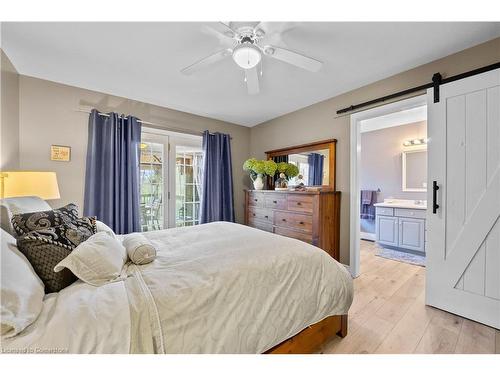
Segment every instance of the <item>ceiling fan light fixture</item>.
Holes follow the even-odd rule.
[[[261,60],[262,56],[259,48],[249,43],[243,43],[236,47],[233,52],[232,56],[237,65],[244,69],[250,69],[256,66]]]

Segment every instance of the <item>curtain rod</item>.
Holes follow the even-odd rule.
[[[144,125],[148,125],[156,127],[158,129],[186,134],[202,136],[203,132],[199,131],[186,129],[167,126],[138,119],[138,123],[139,122]],[[92,112],[87,110],[82,109],[78,109],[75,111],[89,114]],[[98,115],[105,117],[110,117],[110,115],[106,113],[98,112]],[[215,133],[210,133],[208,134],[212,135]],[[125,117],[125,119],[127,118],[129,117]],[[232,137],[229,138],[232,139]]]

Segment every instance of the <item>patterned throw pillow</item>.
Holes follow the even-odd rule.
[[[76,220],[77,224],[71,223],[43,229],[20,236],[17,240],[17,245],[19,249],[28,259],[36,272],[45,285],[45,293],[57,292],[73,283],[77,279],[69,269],[65,269],[60,272],[54,272],[54,267],[62,260],[69,255],[74,248],[97,232],[96,227],[96,221],[95,217],[86,217]]]
[[[13,215],[11,220],[13,228],[18,236],[21,236],[33,231],[43,230],[62,225],[72,223],[78,226],[78,206],[72,203],[58,209],[36,212],[17,214]]]

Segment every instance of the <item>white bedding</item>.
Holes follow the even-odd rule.
[[[353,297],[352,279],[346,269],[323,251],[303,242],[236,224],[218,222],[194,227],[180,228],[144,233],[158,250],[157,259],[149,264],[129,267],[127,279],[99,287],[95,287],[78,282],[57,294],[47,295],[41,317],[20,335],[2,342],[4,352],[13,348],[60,348],[77,353],[118,353],[141,352],[170,353],[262,353],[311,325],[329,316],[347,313]]]

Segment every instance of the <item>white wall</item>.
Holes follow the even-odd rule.
[[[381,191],[378,195],[378,201],[382,201],[386,198],[393,198],[417,200],[426,200],[426,192],[402,192],[402,161],[401,154],[404,150],[403,142],[412,139],[419,139],[427,137],[427,125],[424,121],[415,123],[382,129],[361,134],[360,186],[360,190],[375,190],[380,189]]]
[[[1,57],[0,92],[1,109],[0,122],[0,170],[14,170],[19,168],[19,80],[19,76],[15,68],[2,50],[0,50]]]

